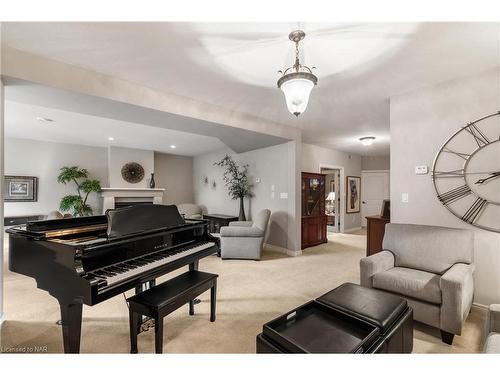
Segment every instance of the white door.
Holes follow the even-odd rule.
[[[367,223],[366,216],[378,215],[381,213],[382,201],[385,199],[389,199],[389,171],[362,171],[361,176],[361,203],[362,226],[366,227]]]

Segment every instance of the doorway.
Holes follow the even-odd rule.
[[[362,171],[361,176],[361,207],[362,227],[366,227],[367,223],[366,216],[381,215],[382,201],[385,199],[389,199],[390,194],[389,190],[390,184],[390,175],[388,170],[376,170],[372,171]]]
[[[325,175],[325,213],[327,217],[327,232],[341,232],[341,224],[342,220],[341,216],[340,203],[341,196],[340,192],[341,170],[334,168],[328,168],[320,168],[320,172]]]

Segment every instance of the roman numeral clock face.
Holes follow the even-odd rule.
[[[470,224],[489,231],[500,232],[500,111],[470,123],[460,129],[450,137],[440,149],[434,161],[432,176],[434,185],[438,199],[445,206],[457,217]]]

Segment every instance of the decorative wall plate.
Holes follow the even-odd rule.
[[[135,162],[129,162],[124,165],[121,170],[121,174],[124,180],[130,183],[137,183],[143,180],[144,176],[144,171],[143,167],[139,164]]]
[[[476,227],[495,232],[500,232],[500,112],[496,112],[469,123],[457,131],[446,141],[437,154],[433,164],[432,176],[433,182],[438,199],[446,208],[463,221]]]

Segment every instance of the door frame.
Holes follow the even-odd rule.
[[[380,170],[361,170],[361,181],[363,181],[363,174],[370,173],[388,173],[389,179],[389,198],[390,196],[390,170],[388,169],[384,169]],[[364,218],[363,209],[363,204],[361,203],[360,213],[361,215],[361,225],[363,228],[363,216]],[[363,202],[363,196],[362,198],[363,190],[365,189],[361,189],[361,192],[360,201]]]
[[[344,233],[345,211],[342,207],[345,207],[345,184],[343,183],[344,179],[344,167],[336,165],[319,163],[318,172],[320,174],[322,169],[336,169],[340,171],[339,191],[340,197],[339,207],[340,223],[339,233]]]

